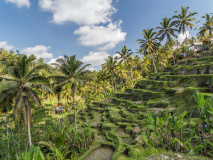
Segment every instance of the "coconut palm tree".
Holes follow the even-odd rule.
[[[159,38],[157,36],[157,32],[152,31],[154,30],[153,28],[149,29],[147,27],[147,30],[144,29],[142,32],[143,36],[144,36],[143,39],[139,39],[137,40],[140,45],[141,43],[140,49],[140,53],[141,51],[144,55],[148,55],[152,57],[154,67],[156,74],[157,72],[157,70],[155,64],[154,57],[153,53],[157,50],[160,45],[159,41],[158,43]]]
[[[197,35],[201,35],[203,37],[208,31],[209,33],[210,38],[212,36],[213,26],[213,16],[209,16],[211,15],[207,13],[206,14],[205,16],[202,16],[202,18],[205,18],[205,22],[204,22],[202,27],[199,28],[200,31],[199,31]]]
[[[109,56],[108,59],[105,59],[106,63],[105,63],[101,66],[108,71],[108,73],[112,74],[111,75],[111,79],[112,87],[114,89],[116,89],[115,74],[116,69],[117,71],[117,60],[116,60],[111,56]]]
[[[101,70],[97,73],[97,76],[98,82],[103,84],[104,94],[105,98],[106,96],[106,82],[110,77],[110,75],[107,71]]]
[[[194,15],[199,14],[196,12],[190,12],[190,10],[188,14],[189,7],[185,7],[185,9],[182,5],[181,9],[181,13],[177,14],[179,15],[175,15],[171,18],[174,19],[175,19],[172,23],[172,25],[176,25],[174,26],[178,27],[178,29],[179,33],[183,32],[181,33],[186,34],[186,28],[188,28],[192,29],[193,27],[197,27],[193,24],[191,23],[197,20],[195,19],[197,18],[193,18]],[[187,35],[186,36],[187,38]]]
[[[124,62],[124,63],[126,67],[127,70],[127,62],[130,57],[131,59],[131,56],[133,53],[131,49],[127,49],[126,46],[123,46],[121,52],[116,52],[116,54],[120,55],[115,58],[118,60],[120,60],[120,63]]]
[[[120,55],[115,58],[118,60],[120,60],[120,63],[124,62],[127,72],[128,70],[127,62],[131,57],[131,56],[133,53],[131,49],[127,49],[126,46],[123,46],[121,52],[116,52],[116,54]],[[129,72],[128,73],[130,76]]]
[[[33,102],[39,107],[41,107],[39,98],[36,91],[38,89],[40,89],[44,91],[52,92],[48,86],[49,82],[48,78],[46,78],[42,76],[40,76],[38,72],[42,69],[49,67],[46,65],[38,65],[33,68],[31,66],[35,59],[35,57],[29,57],[28,59],[26,55],[19,55],[15,62],[8,62],[7,59],[0,61],[6,66],[2,73],[7,74],[11,76],[8,78],[4,78],[4,79],[0,84],[0,103],[2,103],[6,100],[15,99],[15,104],[13,109],[15,114],[15,117],[18,118],[18,113],[23,110],[25,123],[26,122],[27,122],[28,134],[29,142],[29,146],[31,146],[31,137],[30,126],[31,112],[32,102]]]
[[[176,38],[177,38],[177,35],[174,33],[179,30],[176,29],[172,27],[175,25],[171,23],[171,18],[167,19],[169,18],[163,18],[163,21],[159,24],[162,25],[158,27],[155,29],[159,29],[158,34],[160,41],[164,41],[162,40],[166,37],[168,42],[169,41],[173,38],[170,37],[172,36]]]
[[[86,69],[90,64],[88,64],[84,65],[81,61],[76,59],[76,55],[71,56],[69,57],[65,55],[64,56],[63,58],[58,58],[54,64],[53,65],[57,66],[59,69],[63,74],[64,75],[50,76],[57,81],[55,82],[56,86],[56,87],[63,86],[67,84],[71,84],[72,93],[73,99],[74,110],[75,122],[75,130],[77,131],[76,111],[75,102],[75,95],[77,88],[78,85],[85,85],[87,81],[92,79],[92,77],[87,74],[91,72],[90,71]]]

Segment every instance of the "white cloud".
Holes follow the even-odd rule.
[[[56,58],[52,58],[49,62],[46,63],[50,65],[53,63],[56,63],[56,60],[59,58],[63,58],[63,56],[60,56]]]
[[[66,22],[72,22],[76,23],[80,25],[92,25],[109,22],[111,21],[111,15],[116,12],[116,10],[112,5],[112,1],[114,0],[39,0],[39,4],[40,8],[53,14],[53,22],[57,24],[62,24]]]
[[[108,53],[104,51],[96,52],[91,51],[90,50],[89,55],[83,57],[83,58],[80,60],[86,64],[91,64],[90,68],[93,67],[98,68],[96,67],[100,67],[104,62],[105,64],[105,59],[107,59],[110,54],[108,54]]]
[[[49,48],[50,50],[51,48],[50,46],[38,45],[34,47],[28,47],[21,50],[20,53],[23,53],[27,55],[27,56],[34,55],[35,55],[37,59],[41,58],[45,59],[49,59],[53,58],[53,54],[48,52]]]
[[[96,68],[92,67],[87,67],[88,70],[91,71],[98,70]]]
[[[30,1],[28,0],[5,0],[8,4],[10,2],[11,3],[15,3],[18,7],[22,7],[25,6],[30,7]]]
[[[114,60],[117,56],[117,58],[120,58],[120,55],[117,53],[116,52],[113,56]]]
[[[7,41],[0,41],[0,48],[1,48],[8,51],[14,49],[16,47],[13,46],[8,44]]]
[[[79,34],[80,36],[79,40],[82,45],[89,46],[100,46],[99,49],[100,50],[108,50],[114,48],[116,44],[117,44],[122,41],[124,41],[126,36],[126,32],[122,32],[120,25],[121,25],[122,21],[120,20],[119,22],[115,22],[115,23],[110,22],[106,27],[104,26],[83,26],[79,28],[80,29],[74,31],[74,34]]]
[[[185,31],[187,32],[184,34],[182,33],[178,35],[178,40],[180,43],[184,43],[183,42],[185,39],[187,34],[187,38],[190,38],[190,35],[189,31]]]

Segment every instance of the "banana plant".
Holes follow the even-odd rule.
[[[45,160],[45,159],[44,155],[40,149],[40,147],[36,146],[36,147],[32,145],[27,153],[27,151],[26,151],[23,153],[22,154],[20,158],[17,159],[20,160],[33,160],[31,159],[36,160]]]

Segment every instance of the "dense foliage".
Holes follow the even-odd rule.
[[[187,38],[181,45],[177,40],[172,39],[172,37],[177,38],[177,33],[181,33],[186,34],[186,28],[192,29],[196,20],[194,16],[197,12],[189,12],[189,8],[182,7],[180,13],[170,18],[164,18],[158,27],[156,32],[153,28],[142,29],[142,38],[136,41],[141,45],[137,53],[132,52],[127,46],[123,46],[120,51],[116,52],[117,57],[109,56],[99,71],[89,71],[87,68],[90,64],[84,64],[73,55],[57,59],[56,63],[49,65],[42,59],[38,59],[33,55],[29,57],[25,55],[2,49],[0,51],[0,110],[1,114],[0,141],[0,157],[3,159],[18,159],[22,160],[41,159],[76,159],[89,148],[94,137],[93,133],[90,126],[84,124],[82,117],[78,117],[79,111],[86,108],[94,101],[100,101],[112,96],[116,92],[122,92],[127,88],[133,88],[139,79],[148,79],[152,73],[162,72],[164,68],[176,63],[183,53],[188,53],[186,58],[194,57],[194,53],[189,52],[189,46],[196,40]],[[212,126],[213,100],[209,101],[205,100],[203,95],[195,92],[194,96],[198,105],[200,120],[204,125],[201,129],[191,122],[193,110],[189,113],[185,112],[178,114],[171,115],[168,108],[163,115],[158,115],[154,113],[149,113],[149,118],[150,124],[146,133],[143,134],[144,147],[152,147],[161,148],[178,152],[182,151],[194,155],[202,154],[206,156],[212,156],[213,154],[211,149],[213,144],[209,140],[212,136],[213,130]],[[213,19],[208,13],[203,17],[206,21],[199,30],[197,41],[201,41],[206,38],[212,35]],[[205,128],[205,124],[209,125],[208,132]],[[167,40],[164,44],[165,37]]]

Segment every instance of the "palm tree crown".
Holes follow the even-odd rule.
[[[156,28],[159,29],[158,34],[160,41],[161,41],[166,37],[167,37],[167,41],[170,41],[171,40],[171,36],[175,36],[173,37],[177,38],[177,34],[176,36],[175,31],[179,31],[177,29],[173,28],[174,24],[171,23],[171,18],[167,19],[169,18],[163,18],[163,21],[159,24],[162,26]]]
[[[180,34],[182,32],[184,35],[186,32],[186,28],[188,28],[193,29],[191,28],[196,27],[195,25],[190,22],[196,21],[196,19],[192,17],[197,14],[199,13],[195,12],[189,12],[189,15],[188,13],[189,7],[185,7],[185,9],[182,5],[181,9],[181,13],[179,13],[179,14],[172,17],[173,19],[177,19],[171,23],[173,24],[171,25],[176,25],[177,28],[178,26],[178,30]]]
[[[140,45],[141,44],[140,48],[140,52],[141,52],[145,55],[149,55],[149,57],[151,53],[152,57],[152,58],[155,71],[157,74],[157,71],[154,60],[154,56],[153,54],[158,48],[161,44],[158,42],[159,38],[157,36],[157,32],[153,32],[154,29],[153,28],[149,29],[147,27],[147,30],[144,29],[142,32],[142,33],[144,37],[144,39],[138,39],[137,42],[138,40]]]
[[[125,64],[126,62],[129,58],[130,58],[133,53],[131,49],[127,49],[126,46],[123,46],[121,52],[116,52],[116,54],[120,55],[115,58],[119,60],[120,59],[121,60],[120,63],[124,62]]]
[[[114,80],[115,78],[115,73],[117,69],[117,64],[118,66],[117,61],[118,60],[116,60],[111,56],[109,56],[108,59],[105,59],[106,63],[103,64],[102,67],[109,72],[106,72],[111,74],[111,76],[112,88],[115,84]]]
[[[159,39],[157,36],[157,32],[153,32],[154,29],[153,28],[149,29],[147,27],[147,30],[144,29],[142,32],[142,33],[144,37],[144,39],[139,39],[137,40],[139,44],[141,44],[140,48],[140,52],[144,53],[145,55],[151,53],[155,52],[160,45],[160,43],[156,41],[160,40]]]
[[[199,28],[200,31],[199,32],[197,35],[199,35],[204,36],[208,31],[209,33],[210,38],[212,36],[213,24],[213,16],[210,16],[207,12],[206,15],[201,18],[205,18],[205,22],[204,22],[202,27]]]

